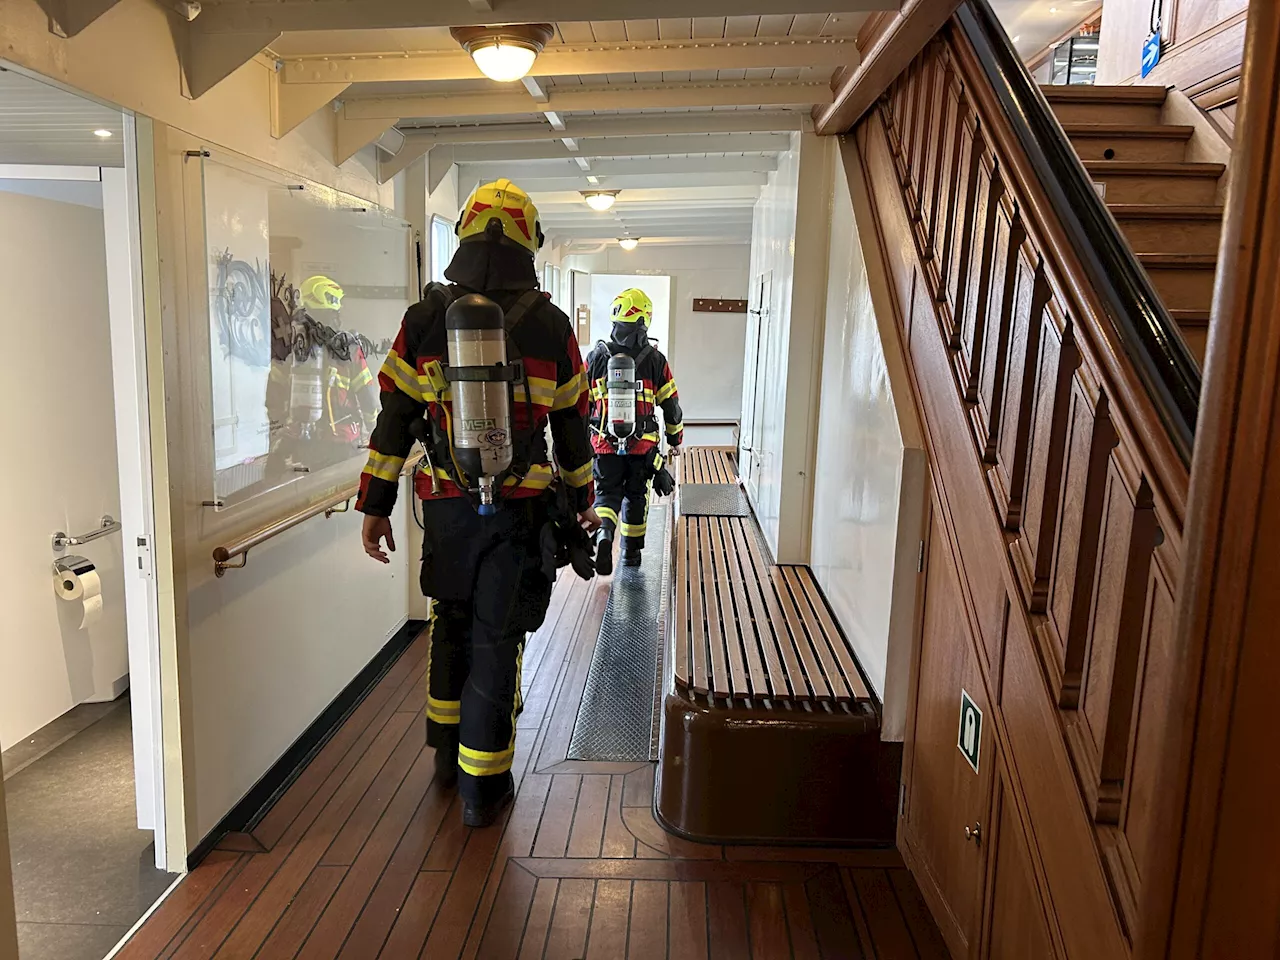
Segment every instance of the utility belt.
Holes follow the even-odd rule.
[[[468,479],[460,475],[454,463],[452,443],[447,432],[428,411],[427,415],[417,419],[410,425],[410,433],[423,448],[426,455],[426,467],[430,472],[432,482],[438,489],[438,479],[433,468],[442,469],[456,486],[466,494],[468,490]],[[513,430],[512,435],[512,464],[499,479],[500,483],[512,476],[522,479],[527,475],[535,464],[547,463],[549,459],[545,431],[535,428]]]
[[[603,422],[601,416],[594,416],[589,421],[592,430],[623,453],[630,442],[643,440],[649,435],[657,435],[659,428],[659,423],[655,414],[645,414],[637,417],[633,433],[629,437],[619,438],[613,435],[608,429],[608,424]]]

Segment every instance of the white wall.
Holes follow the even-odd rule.
[[[885,705],[884,739],[901,739],[905,732],[906,687],[914,619],[918,545],[923,508],[926,461],[891,309],[886,298],[876,299],[884,285],[878,269],[879,254],[874,233],[865,241],[858,230],[846,167],[837,163],[832,170],[832,210],[818,430],[810,565],[871,684]],[[852,143],[843,148],[851,173],[858,174]],[[904,401],[895,402],[894,373]]]
[[[747,491],[777,563],[807,563],[813,492],[812,470],[825,285],[830,204],[829,174],[835,150],[834,140],[809,133],[794,133],[790,150],[780,155],[778,168],[770,177],[755,208],[750,266],[752,301],[763,277],[767,279],[767,300],[760,315],[752,315],[747,325],[742,417],[744,425],[740,463]]]
[[[747,299],[749,248],[745,245],[642,244],[632,253],[611,244],[595,254],[569,254],[562,262],[566,285],[571,268],[593,274],[636,276],[636,286],[642,286],[645,275],[668,275],[671,279],[671,307],[669,340],[661,346],[673,368],[686,420],[737,419],[741,408],[742,376],[746,326],[746,315],[694,313],[694,298]],[[594,291],[594,284],[588,284],[588,300]],[[592,316],[593,328],[599,319]]]
[[[0,286],[5,292],[5,308],[0,313],[0,335],[7,347],[6,393],[11,431],[9,469],[0,472],[0,609],[5,612],[0,634],[0,745],[7,748],[86,699],[111,699],[128,670],[121,537],[112,535],[69,551],[93,560],[103,580],[104,615],[96,625],[80,630],[80,604],[61,601],[53,594],[51,536],[56,530],[78,533],[93,529],[104,514],[120,517],[103,218],[100,208],[0,191]]]
[[[244,795],[407,619],[411,569],[407,508],[398,511],[396,531],[400,549],[388,568],[366,558],[359,542],[360,515],[353,513],[311,520],[251,551],[247,568],[215,578],[211,550],[356,480],[361,464],[356,460],[323,470],[274,493],[219,512],[200,505],[211,496],[213,461],[207,266],[198,177],[193,177],[187,152],[205,147],[217,157],[229,155],[216,144],[157,124],[155,147],[161,259],[160,285],[169,476],[181,696],[187,848],[195,846]],[[312,148],[293,136],[300,154],[283,167],[296,175]],[[394,194],[367,181],[364,192],[391,200]],[[331,166],[329,180],[347,179]]]

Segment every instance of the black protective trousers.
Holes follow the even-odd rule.
[[[421,584],[424,594],[434,600],[428,671],[427,741],[436,751],[458,752],[459,788],[465,802],[487,804],[499,800],[512,785],[516,720],[521,704],[521,662],[526,634],[537,629],[545,618],[553,585],[544,573],[538,537],[548,515],[545,502],[537,498],[508,500],[493,517],[481,517],[463,497],[423,502],[424,544]]]
[[[596,512],[612,536],[616,532],[621,532],[623,549],[640,550],[644,548],[651,481],[655,472],[653,468],[655,452],[636,455],[597,454],[594,464],[594,475],[596,494]]]

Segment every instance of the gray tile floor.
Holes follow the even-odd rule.
[[[125,699],[87,711],[81,708],[5,753],[7,806],[20,940],[20,960],[100,960],[167,888],[174,877],[155,869],[151,833],[136,829],[129,701]]]

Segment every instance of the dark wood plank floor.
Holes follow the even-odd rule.
[[[653,765],[569,762],[566,753],[607,594],[607,582],[585,583],[570,575],[558,584],[546,624],[530,642],[525,661],[526,706],[517,730],[517,799],[508,817],[488,830],[464,830],[456,797],[433,782],[433,753],[424,743],[426,640],[415,642],[251,834],[231,835],[182,883],[120,954],[121,960],[293,958],[336,960],[483,958],[570,960],[585,958],[752,960],[863,958],[870,960],[941,960],[948,955],[912,880],[895,852],[706,846],[667,835],[652,818]]]

